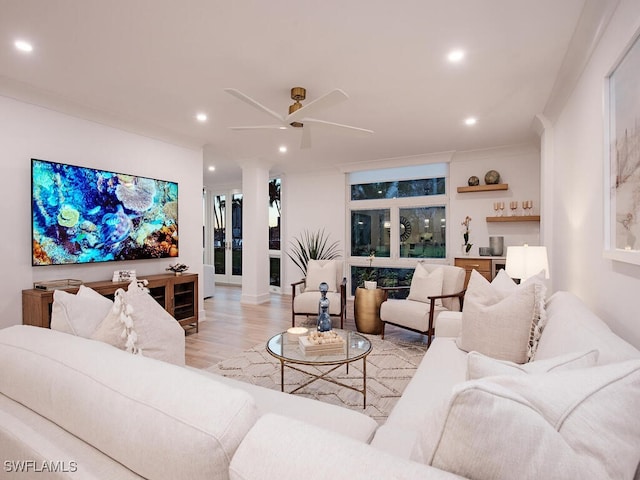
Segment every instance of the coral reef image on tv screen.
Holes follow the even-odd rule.
[[[178,256],[178,183],[64,164],[32,159],[32,265],[53,265],[173,257]]]

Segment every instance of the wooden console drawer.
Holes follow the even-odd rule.
[[[472,270],[476,270],[490,282],[492,279],[492,262],[491,258],[456,257],[454,265],[459,267],[464,268],[466,272],[464,287],[467,287]]]

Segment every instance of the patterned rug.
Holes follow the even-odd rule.
[[[426,351],[426,344],[382,340],[377,335],[364,335],[371,341],[373,349],[367,358],[367,404],[364,410],[362,394],[323,380],[315,381],[295,394],[352,409],[367,414],[380,423],[384,422],[415,372]],[[223,361],[206,369],[207,371],[276,390],[280,390],[280,362],[267,352],[264,344],[259,344],[238,356]],[[348,375],[343,365],[329,375],[340,382],[362,388],[362,360],[350,364]],[[285,368],[285,391],[289,392],[310,379],[307,375]],[[299,366],[319,373],[333,367],[321,367]]]

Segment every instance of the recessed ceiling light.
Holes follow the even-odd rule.
[[[33,50],[33,46],[28,42],[22,40],[18,40],[14,42],[14,44],[15,48],[23,52],[32,52]]]
[[[464,120],[464,123],[469,126],[474,125],[477,123],[477,119],[474,117],[469,117]]]
[[[287,147],[285,146],[281,146],[280,145],[279,150],[282,153],[286,153],[287,151]]]
[[[208,169],[210,171],[215,171],[215,166],[209,166]]]
[[[288,129],[287,128],[286,126],[280,126],[279,129],[284,130]]]
[[[200,122],[205,122],[207,119],[208,118],[206,114],[204,113],[199,113],[196,115],[196,119]]]
[[[463,59],[465,55],[464,51],[460,49],[455,49],[457,50],[452,50],[448,55],[447,57],[450,62],[455,63],[459,62]]]

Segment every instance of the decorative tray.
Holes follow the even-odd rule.
[[[342,337],[333,331],[327,332],[313,332],[307,336],[303,336],[299,337],[299,344],[301,351],[305,354],[325,355],[340,354],[345,352],[346,341]]]
[[[33,283],[34,289],[41,290],[47,290],[66,289],[77,288],[82,284],[82,280],[70,279],[63,279],[59,280],[37,282]]]

